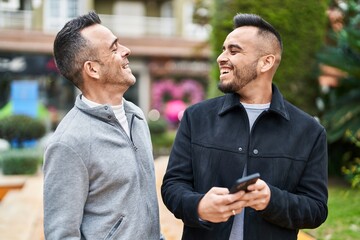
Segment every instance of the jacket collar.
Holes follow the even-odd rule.
[[[287,120],[290,120],[290,117],[285,105],[284,99],[282,95],[278,89],[273,83],[272,86],[272,97],[270,106],[269,110],[278,114]],[[225,94],[223,106],[220,109],[218,113],[219,115],[223,115],[235,108],[241,106],[242,106],[239,100],[239,95],[236,93]]]
[[[76,98],[75,102],[75,106],[82,111],[94,116],[98,118],[100,118],[106,121],[112,121],[109,119],[116,119],[114,118],[109,118],[109,115],[115,116],[112,110],[111,105],[108,104],[100,105],[96,107],[91,108],[85,103],[81,100],[81,95],[83,94],[79,94]],[[127,116],[128,114],[136,116],[139,119],[144,119],[143,116],[142,112],[140,112],[137,108],[133,107],[132,103],[129,102],[123,98],[123,101],[125,113]]]

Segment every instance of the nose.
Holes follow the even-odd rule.
[[[121,46],[121,55],[122,57],[126,57],[130,55],[131,54],[131,50],[128,48],[122,45]]]
[[[223,51],[217,58],[217,63],[219,64],[223,63],[227,61],[227,59]]]

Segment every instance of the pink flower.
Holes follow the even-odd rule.
[[[183,100],[186,104],[191,105],[203,100],[204,98],[204,90],[202,85],[198,82],[194,80],[190,79],[183,80],[177,84],[171,79],[165,79],[153,83],[152,90],[152,99],[153,107],[161,112],[165,106],[166,102],[173,100]]]
[[[177,123],[181,120],[183,113],[185,110],[187,106],[182,100],[172,100],[168,102],[167,101],[164,112],[165,116],[166,119],[173,123]]]

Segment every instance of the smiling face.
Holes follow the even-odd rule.
[[[225,92],[238,92],[258,77],[258,63],[260,58],[257,33],[258,29],[254,27],[240,27],[232,31],[227,37],[224,42],[223,51],[217,59],[220,70],[220,81],[218,86],[221,91]]]
[[[130,54],[130,50],[124,46],[120,45],[118,40],[116,36],[107,28],[99,24],[96,24],[86,28],[82,31],[82,35],[89,41],[91,46],[97,53],[97,59],[93,61],[99,64],[98,70],[99,82],[104,84],[119,85],[124,87],[128,87],[135,84],[136,80],[129,66],[129,62],[127,58]]]

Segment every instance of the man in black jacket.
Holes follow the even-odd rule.
[[[316,228],[327,219],[327,147],[325,130],[315,119],[286,101],[272,81],[274,75],[281,61],[282,43],[279,33],[267,22],[257,15],[249,14],[239,14],[234,17],[234,29],[225,39],[222,52],[217,60],[220,70],[219,89],[226,93],[224,96],[208,100],[192,106],[185,111],[175,140],[162,186],[162,195],[164,203],[175,216],[183,220],[184,224],[183,239],[280,240],[288,240],[297,239],[298,230],[304,228]],[[261,177],[245,191],[230,194],[229,189],[238,177],[258,173]]]

